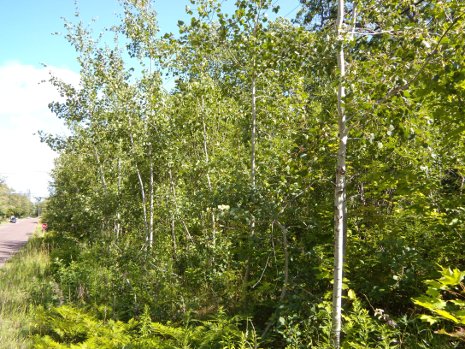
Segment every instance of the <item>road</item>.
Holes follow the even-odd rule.
[[[0,267],[16,252],[26,243],[29,238],[34,232],[38,222],[38,218],[28,218],[24,219],[20,219],[15,223],[7,223],[0,226]]]

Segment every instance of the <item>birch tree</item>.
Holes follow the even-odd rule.
[[[347,228],[346,187],[346,160],[348,133],[347,117],[344,104],[345,102],[345,71],[344,44],[345,40],[344,25],[345,5],[344,0],[339,0],[337,10],[336,30],[337,60],[339,84],[338,89],[338,101],[337,105],[338,117],[338,146],[336,172],[335,201],[335,208],[334,219],[335,229],[334,262],[333,297],[332,318],[332,340],[334,348],[340,348],[341,342],[342,316],[342,291],[345,247]]]

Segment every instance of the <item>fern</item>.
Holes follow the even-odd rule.
[[[257,337],[254,331],[241,331],[239,327],[241,321],[238,317],[229,318],[221,311],[216,318],[208,321],[198,322],[195,326],[178,327],[152,321],[148,307],[144,307],[144,312],[139,320],[132,319],[126,323],[112,320],[100,320],[96,316],[70,306],[62,306],[48,311],[41,309],[37,310],[36,323],[41,332],[34,337],[34,348],[41,349],[49,348],[116,349],[145,349],[149,348],[166,349],[188,349],[192,348],[201,349],[235,349],[258,348]]]

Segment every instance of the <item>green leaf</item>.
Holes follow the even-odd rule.
[[[349,289],[348,292],[348,297],[350,300],[354,300],[356,299],[356,295],[354,291],[355,290]]]
[[[444,318],[452,321],[456,323],[459,323],[460,321],[450,313],[444,310],[440,309],[435,309],[433,311]]]
[[[448,286],[452,286],[460,284],[461,280],[465,277],[465,272],[461,272],[460,270],[456,269],[450,270],[452,269],[443,269],[443,271],[442,276],[439,281],[444,285]]]
[[[425,314],[421,314],[423,315],[420,315],[420,319],[424,321],[430,323],[428,324],[433,325],[439,321],[434,317],[430,315]]]

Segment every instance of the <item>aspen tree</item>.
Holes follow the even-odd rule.
[[[335,232],[334,253],[334,269],[333,292],[332,321],[332,341],[334,348],[340,348],[341,342],[342,314],[342,296],[343,270],[346,234],[346,223],[347,219],[346,200],[346,157],[348,133],[347,118],[345,112],[344,102],[345,92],[344,81],[345,73],[344,40],[343,28],[344,22],[344,0],[339,0],[338,5],[336,26],[337,54],[337,63],[339,75],[338,98],[337,106],[338,114],[338,143],[339,141],[337,156],[336,181],[334,203],[335,207],[334,216],[334,228]]]

